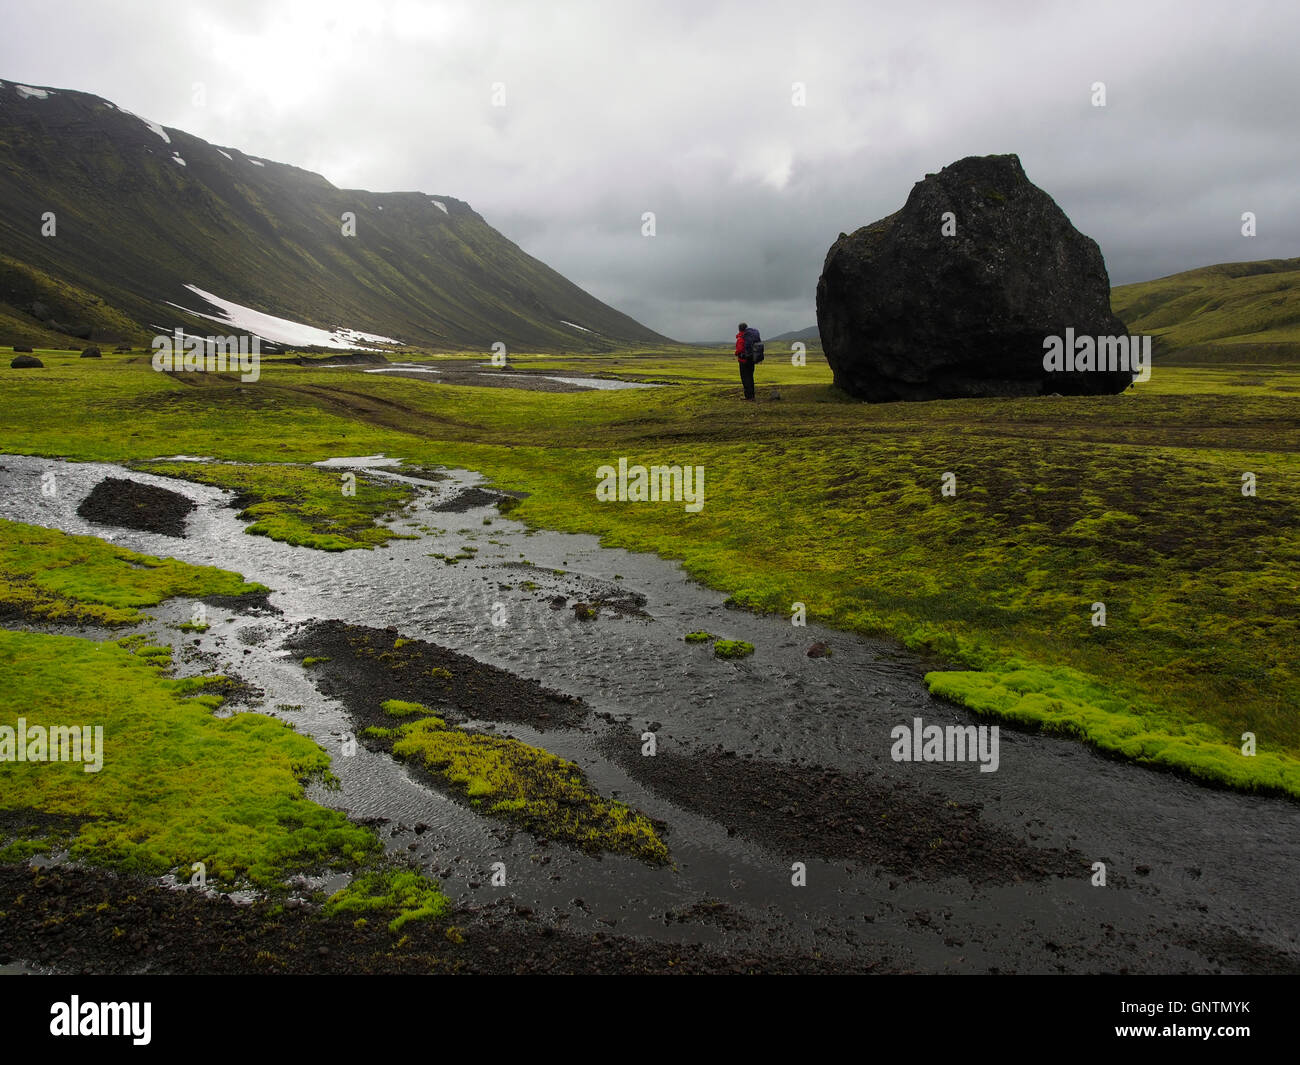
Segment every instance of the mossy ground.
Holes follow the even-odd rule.
[[[116,625],[142,620],[141,609],[173,597],[244,596],[262,595],[269,590],[228,571],[140,554],[90,536],[72,536],[46,528],[0,519],[0,613],[37,622]]]
[[[355,473],[345,483],[342,471],[299,465],[255,465],[181,462],[151,462],[138,465],[147,472],[190,480],[235,491],[242,510],[240,518],[254,522],[244,531],[294,545],[332,551],[373,548],[394,539],[409,538],[376,524],[377,519],[398,512],[414,495],[413,489],[403,484],[382,484]],[[344,494],[345,485],[353,490],[353,494]]]
[[[1156,367],[1152,380],[1121,396],[861,405],[835,392],[824,360],[796,368],[770,356],[759,370],[759,404],[741,405],[733,360],[723,351],[693,356],[674,350],[659,368],[686,386],[640,391],[561,394],[437,385],[269,364],[255,387],[228,376],[193,374],[181,383],[132,363],[53,357],[46,371],[0,375],[0,395],[9,416],[0,447],[14,452],[121,461],[184,451],[240,461],[302,462],[379,450],[419,464],[449,463],[483,471],[499,486],[529,493],[511,515],[541,526],[600,535],[604,543],[680,559],[693,577],[729,591],[738,605],[785,614],[802,601],[810,619],[866,634],[890,636],[986,675],[1009,691],[1033,679],[1049,705],[1060,696],[1108,715],[1066,713],[1088,741],[1119,754],[1133,750],[1122,720],[1139,720],[1167,766],[1222,783],[1300,792],[1299,566],[1300,374],[1292,366]],[[631,463],[703,465],[707,475],[705,508],[597,501],[596,469],[623,456]],[[597,369],[591,359],[535,359],[537,369]],[[1275,762],[1240,755],[1240,735],[1249,730]],[[1006,702],[947,686],[990,712],[1013,714]],[[1107,626],[1091,625],[1091,604],[1106,603]],[[943,473],[956,474],[957,495],[941,495]],[[1257,477],[1257,495],[1241,495],[1243,472]],[[637,363],[653,377],[654,358]]]
[[[590,787],[578,765],[512,738],[495,736],[454,728],[419,704],[389,699],[382,706],[385,713],[404,722],[396,727],[371,726],[361,735],[381,742],[397,756],[415,762],[483,812],[498,816],[540,836],[562,841],[590,853],[625,853],[653,862],[667,862],[668,850],[647,818],[624,803],[602,797]]]
[[[450,902],[437,886],[413,870],[369,870],[360,874],[346,887],[326,900],[322,911],[328,916],[339,914],[358,915],[358,920],[364,921],[375,915],[392,915],[388,923],[389,931],[396,933],[411,921],[443,917],[450,909]]]
[[[0,804],[17,814],[28,810],[66,818],[79,826],[69,838],[72,857],[128,872],[158,874],[174,869],[187,880],[194,862],[204,862],[210,883],[276,885],[292,872],[338,864],[350,867],[371,859],[381,849],[375,834],[304,798],[303,780],[326,775],[330,758],[318,745],[273,718],[246,712],[219,719],[212,714],[222,699],[204,692],[208,680],[166,678],[167,649],[147,647],[140,639],[103,643],[75,637],[0,630],[0,664],[7,681],[0,689],[0,723],[13,726],[21,715],[29,725],[89,725],[103,728],[102,769],[90,774],[77,762],[0,762]]]

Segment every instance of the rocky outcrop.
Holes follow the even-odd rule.
[[[1098,244],[1077,230],[1051,197],[1027,180],[1017,155],[964,158],[915,184],[902,210],[838,239],[829,250],[817,288],[818,328],[836,385],[855,397],[875,401],[1051,394],[1100,394],[1120,392],[1132,382],[1126,327],[1110,310],[1108,275]],[[1079,346],[1079,362],[1062,357],[1060,370],[1044,365],[1053,337]],[[1097,369],[1096,339],[1100,337],[1117,339],[1106,344],[1105,369]],[[1085,361],[1083,351],[1091,345],[1095,354]]]

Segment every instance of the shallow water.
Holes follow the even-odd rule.
[[[458,513],[432,509],[482,480],[464,470],[437,484],[390,473],[383,455],[334,459],[329,466],[367,470],[421,486],[417,505],[390,525],[408,535],[422,525],[438,531],[372,551],[318,552],[246,535],[223,490],[101,465],[4,456],[0,473],[0,516],[111,540],[134,550],[229,568],[270,586],[281,616],[247,616],[209,607],[210,631],[186,637],[167,626],[188,619],[190,604],[177,600],[154,609],[153,631],[178,648],[181,671],[199,671],[198,654],[216,654],[220,666],[266,691],[260,711],[288,719],[332,753],[341,791],[312,787],[313,799],[358,815],[390,818],[380,831],[387,845],[441,874],[448,894],[463,903],[491,902],[505,892],[559,926],[866,958],[926,971],[1200,970],[1208,966],[1195,950],[1173,942],[1218,936],[1222,928],[1300,963],[1296,916],[1300,911],[1300,804],[1207,789],[1171,776],[1099,757],[1077,743],[1002,728],[999,770],[982,774],[975,763],[894,763],[889,730],[920,716],[927,724],[978,723],[971,714],[930,697],[920,678],[930,664],[893,645],[726,608],[722,595],[690,581],[675,562],[600,546],[594,537],[532,531],[485,506]],[[1107,866],[1111,887],[1093,888],[1086,876],[997,886],[958,879],[927,883],[858,863],[773,853],[665,800],[631,779],[597,749],[604,725],[539,733],[514,724],[495,728],[579,762],[595,786],[667,822],[675,868],[655,869],[623,856],[592,858],[488,820],[416,782],[398,762],[360,747],[352,758],[338,753],[351,720],[337,703],[324,697],[280,644],[301,623],[318,617],[399,629],[581,697],[591,708],[628,724],[628,742],[653,725],[661,749],[692,751],[720,744],[739,753],[911,781],[952,801],[983,803],[983,818],[1037,847],[1074,848]],[[110,474],[168,487],[196,501],[185,540],[92,524],[74,513],[89,489]],[[547,605],[552,596],[586,600],[630,592],[645,595],[647,619],[602,617],[587,624]],[[729,902],[745,927],[665,923],[664,914],[706,898]],[[681,639],[697,628],[755,644],[753,657],[729,663]],[[477,548],[475,559],[450,566],[430,554],[456,555],[465,545]],[[808,887],[792,887],[789,870],[793,861],[807,862]],[[490,866],[506,862],[507,888],[490,887]],[[816,640],[832,646],[832,657],[811,660],[804,652]],[[42,495],[41,474],[54,471],[57,496]]]

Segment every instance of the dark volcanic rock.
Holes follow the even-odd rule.
[[[102,356],[100,349],[96,347],[88,347],[82,351],[80,358],[101,358]]]
[[[197,506],[185,496],[167,489],[121,478],[107,477],[96,485],[78,508],[77,514],[90,521],[179,537],[185,536],[185,519]]]
[[[11,360],[11,368],[43,368],[43,364],[41,360],[32,355],[18,355]]]
[[[855,397],[876,401],[1049,394],[1114,394],[1129,386],[1133,373],[1090,370],[1051,372],[1044,369],[1044,339],[1073,329],[1075,337],[1128,337],[1126,327],[1110,310],[1108,274],[1097,242],[1077,231],[1055,202],[1026,178],[1017,155],[964,158],[915,184],[902,210],[838,239],[828,252],[817,290],[818,328],[836,385]],[[952,212],[955,235],[944,235],[945,212]]]

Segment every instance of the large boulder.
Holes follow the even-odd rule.
[[[875,401],[1051,394],[1105,394],[1123,392],[1135,375],[1127,370],[1049,370],[1044,363],[1046,339],[1060,336],[1062,346],[1078,337],[1129,337],[1125,325],[1111,312],[1107,271],[1097,242],[1077,231],[1052,198],[1028,180],[1016,155],[963,158],[915,184],[902,210],[840,238],[830,247],[817,288],[818,328],[836,385],[855,397]]]
[[[16,356],[12,359],[10,364],[11,368],[43,368],[43,362],[39,359],[32,355],[22,354]]]

